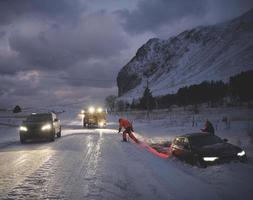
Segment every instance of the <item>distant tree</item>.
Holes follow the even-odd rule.
[[[106,97],[105,100],[105,104],[109,109],[110,111],[114,111],[115,109],[115,105],[117,97],[114,95],[110,95]]]
[[[212,81],[210,84],[210,94],[209,96],[211,103],[212,108],[214,106],[222,105],[223,103],[223,101],[224,97],[228,95],[228,84],[223,83],[225,82],[219,81],[215,81],[217,82]]]
[[[143,95],[140,100],[140,108],[143,109],[148,110],[152,110],[155,106],[155,98],[153,97],[151,92],[148,86],[147,86],[145,90],[144,91]]]
[[[126,103],[122,100],[118,100],[120,101],[116,101],[116,105],[117,111],[125,111],[126,109]]]
[[[177,100],[177,104],[180,106],[184,106],[190,103],[191,99],[188,97],[188,93],[189,93],[188,87],[182,87],[184,88],[180,88],[178,91],[176,95]]]
[[[251,70],[249,71],[243,72],[230,78],[229,84],[232,98],[237,99],[239,99],[240,103],[243,102],[248,102],[253,100],[253,93],[252,93],[250,88],[252,87],[253,83],[253,70]]]
[[[211,106],[222,104],[223,100],[223,99],[228,93],[228,85],[220,81],[214,82],[216,81],[207,82],[209,81],[204,81],[203,83],[191,85],[187,87],[180,88],[176,94],[176,104],[180,106],[193,105],[197,105],[205,102],[209,102]]]
[[[140,101],[135,99],[133,99],[131,104],[130,107],[132,110],[138,109],[140,106]]]
[[[16,105],[13,110],[13,113],[17,113],[22,112],[22,110],[20,106],[18,105]]]
[[[173,105],[184,106],[193,105],[196,113],[198,109],[199,104],[206,103],[212,107],[223,105],[224,99],[229,97],[232,101],[236,102],[246,102],[251,103],[253,100],[253,94],[250,89],[253,84],[253,70],[250,70],[231,77],[229,83],[225,83],[222,81],[204,81],[199,84],[192,85],[183,87],[178,89],[177,93],[173,94],[168,94],[163,96],[153,97],[151,92],[148,86],[146,87],[142,97],[138,100],[133,100],[131,105],[120,103],[125,110],[129,105],[131,109],[141,109],[150,110],[156,107],[160,109],[164,108],[168,108]]]
[[[177,103],[177,98],[176,94],[167,94],[167,95],[156,97],[157,104],[158,108],[168,108],[172,105],[178,104]]]

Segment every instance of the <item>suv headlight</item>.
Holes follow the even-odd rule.
[[[25,132],[29,131],[27,130],[29,129],[25,126],[20,126],[19,130]]]
[[[246,154],[244,150],[242,150],[242,151],[237,153],[237,156],[241,157],[245,155]]]
[[[209,161],[212,162],[218,159],[218,157],[203,157],[204,162],[205,161]]]
[[[45,124],[47,125],[43,125],[41,128],[42,132],[43,131],[51,130],[52,127],[51,124]]]

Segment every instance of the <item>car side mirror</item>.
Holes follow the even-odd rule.
[[[223,139],[224,142],[228,142],[228,139],[226,138]]]
[[[60,120],[57,118],[53,120],[55,121],[53,122],[58,122]]]

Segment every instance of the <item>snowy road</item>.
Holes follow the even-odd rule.
[[[43,142],[21,145],[18,140],[11,142],[4,146],[0,146],[0,199],[108,199],[112,200],[117,199],[181,199],[225,199],[232,197],[219,195],[219,192],[207,182],[200,177],[194,176],[173,163],[155,156],[139,146],[132,143],[122,143],[120,137],[115,129],[83,129],[78,125],[71,125],[63,129],[62,137],[51,143]]]

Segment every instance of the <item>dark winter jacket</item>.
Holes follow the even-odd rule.
[[[205,124],[205,128],[203,129],[201,129],[201,131],[213,134],[214,136],[215,131],[213,126],[211,122],[207,120]]]

